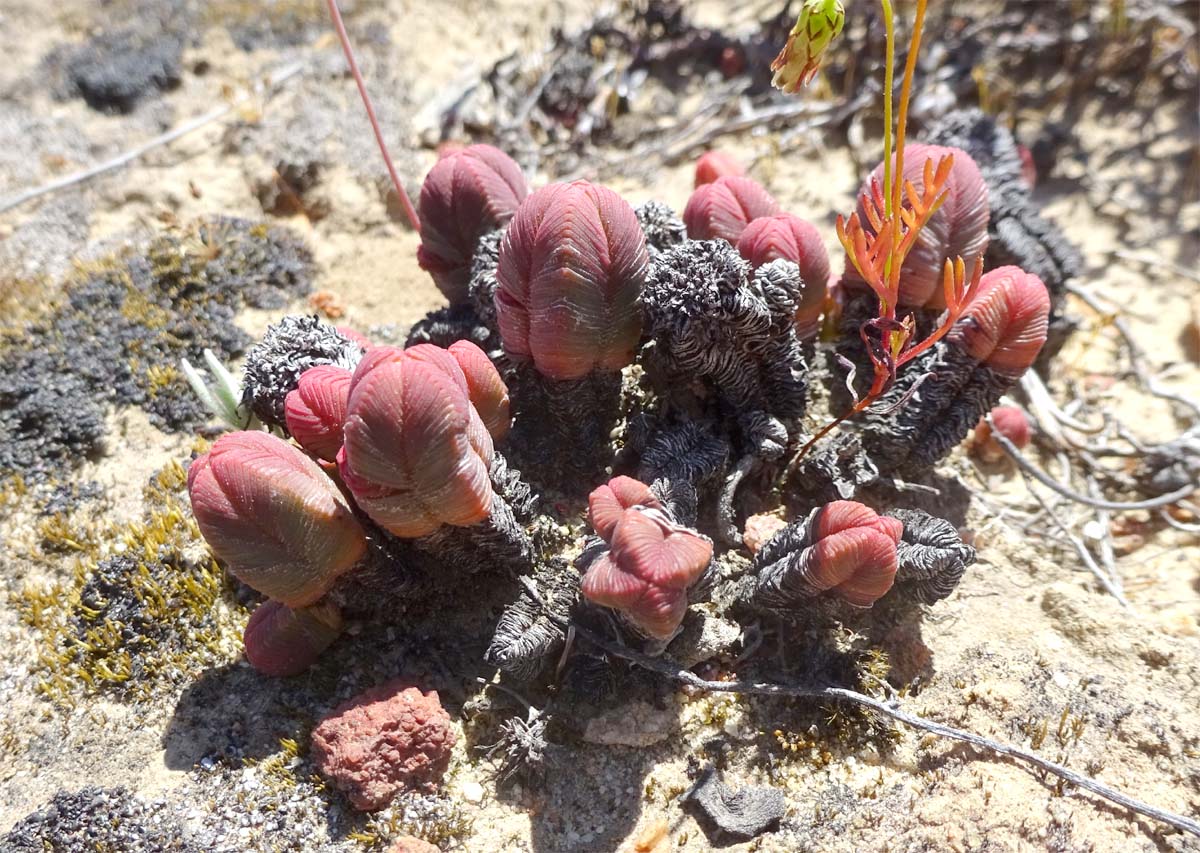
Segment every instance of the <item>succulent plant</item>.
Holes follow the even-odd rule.
[[[711,541],[694,530],[678,525],[645,484],[627,477],[618,477],[591,492],[589,499],[589,519],[595,531],[609,547],[591,559],[582,583],[582,594],[591,602],[616,609],[642,633],[659,640],[669,639],[679,627],[687,607],[687,589],[699,579],[711,561],[714,551]]]
[[[817,230],[813,225],[797,217],[787,213],[755,219],[747,226],[737,243],[738,250],[756,272],[764,264],[781,259],[793,262],[798,266],[804,285],[796,306],[795,321],[798,337],[803,341],[811,341],[817,336],[830,274],[830,264],[828,254]]]
[[[610,435],[617,421],[621,379],[619,371],[633,361],[642,331],[641,292],[648,258],[645,239],[633,209],[612,191],[581,181],[552,185],[533,193],[521,206],[505,234],[500,247],[495,304],[501,340],[507,358],[516,365],[514,398],[518,400],[512,447],[523,467],[543,482],[590,480],[611,458]]]
[[[578,380],[595,371],[617,371],[632,362],[641,332],[640,295],[648,261],[644,236],[633,209],[613,191],[581,181],[542,187],[521,204],[501,243],[497,276],[499,285],[495,298],[498,322],[505,352],[515,361],[532,363],[541,376],[554,380]]]
[[[711,150],[702,155],[697,161],[695,166],[694,187],[698,188],[703,185],[715,182],[719,178],[727,176],[744,176],[745,172],[739,163],[728,153],[716,150]]]
[[[879,515],[864,505],[849,501],[835,501],[813,509],[803,521],[794,522],[775,534],[756,554],[751,572],[741,592],[741,598],[751,609],[775,612],[790,616],[804,615],[806,604],[819,596],[832,595],[855,607],[870,607],[892,587],[897,571],[897,546],[904,526],[898,519]]]
[[[994,463],[1004,459],[1006,454],[993,437],[993,429],[1020,450],[1030,443],[1032,432],[1028,418],[1023,410],[1014,406],[997,406],[976,424],[971,442],[971,451],[985,461]]]
[[[243,636],[247,660],[260,672],[266,675],[280,677],[295,675],[309,668],[342,632],[342,618],[339,608],[331,602],[324,601],[312,606],[293,609],[277,601],[269,600],[259,605],[250,618]]]
[[[437,286],[454,306],[468,301],[472,259],[481,236],[505,226],[528,193],[528,188],[520,168],[511,158],[495,147],[480,144],[453,151],[438,161],[425,179],[419,199],[422,243],[418,250],[418,264],[432,275]]]
[[[194,461],[188,473],[188,489],[195,518],[210,547],[238,579],[272,599],[295,609],[316,603],[339,577],[352,569],[366,553],[366,535],[340,491],[316,463],[285,441],[264,432],[233,432],[220,437],[208,452]]]
[[[528,564],[531,546],[510,505],[494,490],[491,477],[497,465],[492,432],[502,437],[509,425],[507,388],[486,356],[474,344],[459,340],[448,351],[427,343],[409,348],[377,347],[367,354],[352,380],[344,430],[345,445],[338,459],[339,470],[356,503],[375,523],[396,537],[414,540],[419,549],[441,555],[464,573],[496,565],[516,568]]]
[[[363,354],[363,347],[315,316],[289,315],[269,327],[263,338],[248,354],[245,361],[242,383],[242,401],[264,424],[286,428],[285,408],[287,395],[298,386],[301,375],[310,368],[321,365],[333,365],[353,371]]]
[[[761,185],[748,177],[727,175],[697,187],[688,200],[683,216],[689,238],[696,240],[722,239],[735,246],[749,222],[760,217],[773,216],[780,212],[779,205]]]
[[[402,539],[428,535],[443,524],[469,526],[489,517],[493,495],[488,476],[493,454],[492,439],[469,398],[460,366],[448,352],[432,345],[421,345],[406,350],[379,346],[366,355],[352,379],[344,429],[345,445],[338,461],[342,477],[358,505],[380,526]]]
[[[421,212],[442,219],[424,235],[423,264],[456,289],[452,304],[415,325],[406,348],[378,346],[309,318],[285,318],[252,353],[238,404],[230,374],[203,388],[227,416],[252,408],[302,447],[261,431],[225,435],[194,466],[188,481],[200,529],[232,573],[267,596],[245,629],[247,657],[263,673],[286,676],[310,666],[340,632],[342,616],[392,614],[398,595],[413,609],[476,573],[523,590],[500,616],[485,657],[509,678],[533,682],[559,661],[565,694],[615,679],[603,653],[571,647],[569,624],[601,632],[611,628],[610,607],[653,653],[680,632],[690,599],[725,608],[824,618],[880,600],[926,604],[948,596],[975,555],[949,523],[913,510],[882,514],[845,498],[888,477],[926,469],[950,450],[1031,364],[1045,338],[1047,296],[1040,280],[1013,267],[995,270],[954,302],[937,334],[915,349],[903,372],[892,371],[847,430],[815,441],[788,496],[806,515],[789,523],[778,507],[761,501],[783,483],[779,462],[800,439],[810,377],[805,356],[827,348],[814,337],[829,277],[829,259],[814,226],[780,211],[765,190],[712,157],[697,170],[704,177],[682,221],[664,203],[648,202],[635,211],[614,193],[583,181],[551,185],[524,198],[497,163],[467,149],[448,155],[431,174]],[[969,168],[951,182],[943,231],[932,228],[930,252],[974,251],[979,211]],[[591,536],[572,566],[563,550],[571,529],[557,523],[611,463],[617,474],[588,495]],[[701,530],[740,544],[740,515],[754,513],[745,526],[752,571],[740,575],[736,558],[709,572],[718,548]],[[485,201],[507,198],[512,220],[501,231]],[[508,463],[506,453],[551,491],[541,499]],[[918,200],[926,217],[935,207],[926,193]]]
[[[328,462],[334,462],[343,444],[343,430],[351,380],[353,375],[351,371],[335,365],[320,365],[309,369],[301,375],[297,387],[288,393],[285,399],[285,420],[289,433],[307,451]]]
[[[1042,217],[1030,194],[1031,187],[1021,149],[1009,130],[977,108],[951,111],[928,129],[925,136],[932,144],[957,147],[967,152],[977,164],[988,187],[990,214],[986,264],[990,268],[1013,264],[1040,278],[1047,287],[1056,309],[1065,295],[1065,283],[1079,274],[1082,262],[1078,249],[1070,243],[1060,229]]]
[[[984,274],[977,295],[943,340],[915,360],[874,407],[863,414],[856,433],[843,433],[820,444],[803,464],[800,479],[818,494],[852,497],[859,487],[891,475],[926,470],[951,451],[1033,363],[1046,339],[1049,297],[1041,280],[1014,267],[1004,267]]]

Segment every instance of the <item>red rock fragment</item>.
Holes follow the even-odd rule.
[[[318,770],[345,794],[353,807],[362,811],[374,811],[385,807],[397,794],[407,791],[435,791],[448,769],[456,735],[435,691],[425,693],[400,678],[371,689],[341,705],[321,722],[312,733],[312,753]]]

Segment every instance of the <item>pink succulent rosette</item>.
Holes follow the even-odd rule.
[[[316,662],[322,652],[336,640],[342,629],[342,618],[339,610],[333,602],[323,601],[309,607],[293,609],[277,601],[268,600],[259,605],[250,618],[243,635],[246,657],[255,669],[268,676],[283,677],[299,674]]]
[[[976,361],[1007,377],[1017,379],[1033,364],[1046,340],[1050,305],[1049,295],[1041,279],[1014,266],[1006,266],[990,271],[983,276],[977,294],[947,336],[948,343],[965,351]]]
[[[713,557],[712,542],[695,531],[674,523],[644,484],[627,477],[619,477],[593,491],[589,499],[589,517],[595,530],[611,547],[589,567],[583,581],[583,595],[595,603],[619,610],[637,627],[651,637],[664,640],[672,637],[681,623],[687,607],[687,590],[703,573]]]
[[[778,203],[759,183],[747,177],[727,175],[697,187],[688,200],[683,216],[689,238],[696,240],[722,239],[736,246],[743,231],[754,219],[777,215],[780,211]]]
[[[335,460],[343,442],[343,429],[352,375],[351,370],[335,365],[321,365],[309,369],[302,374],[296,388],[286,395],[284,408],[286,425],[291,436],[307,451],[328,462]]]
[[[578,380],[594,371],[617,371],[632,362],[643,327],[640,297],[648,260],[645,238],[632,207],[611,190],[582,181],[548,185],[529,196],[521,206],[501,241],[495,301],[500,334],[506,353],[515,360],[532,362],[539,374],[554,380]]]
[[[830,274],[830,263],[827,251],[815,225],[790,214],[783,214],[755,219],[746,226],[737,243],[738,252],[756,269],[775,260],[784,259],[797,264],[804,283],[804,289],[796,309],[795,321],[798,337],[802,340],[813,340],[818,333]]]
[[[338,461],[342,478],[358,504],[376,523],[400,538],[414,538],[426,535],[444,525],[469,526],[489,517],[493,495],[488,475],[493,455],[492,438],[470,398],[468,384],[459,363],[448,351],[425,343],[405,350],[393,347],[375,347],[363,359],[353,377],[344,428],[345,444]]]
[[[742,176],[746,173],[741,166],[732,156],[725,152],[713,150],[705,153],[697,160],[695,168],[694,187],[699,187],[713,182],[722,177],[729,176]]]

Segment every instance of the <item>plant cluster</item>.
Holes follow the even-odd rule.
[[[420,195],[421,262],[451,303],[415,325],[405,348],[381,346],[307,318],[285,318],[250,355],[240,389],[222,375],[208,395],[232,423],[254,412],[271,430],[227,434],[193,465],[188,480],[198,524],[216,554],[238,578],[268,597],[246,631],[247,656],[263,672],[288,675],[309,666],[337,636],[346,615],[394,610],[426,586],[456,591],[468,580],[511,590],[485,658],[515,680],[539,680],[551,669],[568,682],[592,683],[607,660],[572,641],[572,626],[595,637],[617,631],[653,656],[683,635],[698,602],[744,624],[767,613],[794,627],[858,619],[884,598],[910,613],[950,594],[975,556],[950,523],[915,509],[893,508],[892,477],[925,477],[1033,362],[1045,341],[1050,300],[1040,279],[1014,266],[982,272],[989,216],[987,184],[968,153],[951,147],[904,146],[905,120],[924,7],[919,4],[892,152],[890,93],[884,161],[864,186],[857,212],[836,227],[847,254],[846,272],[835,280],[817,227],[790,214],[726,155],[704,156],[682,217],[661,201],[634,208],[613,191],[582,180],[530,189],[515,161],[482,144],[448,153],[432,168]],[[856,360],[871,371],[863,393],[823,427],[808,406],[812,385],[843,386],[839,364]],[[745,522],[754,510],[782,502],[785,518],[765,526]]]

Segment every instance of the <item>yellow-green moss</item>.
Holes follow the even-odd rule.
[[[245,613],[229,601],[226,577],[204,545],[182,495],[187,475],[179,463],[172,462],[156,474],[144,490],[145,511],[141,521],[123,526],[105,522],[83,530],[71,526],[63,516],[52,516],[40,531],[50,547],[78,552],[72,576],[64,582],[28,586],[11,598],[22,620],[40,634],[38,659],[39,691],[55,702],[69,704],[80,694],[109,689],[136,700],[148,698],[163,681],[175,682],[237,654]]]

